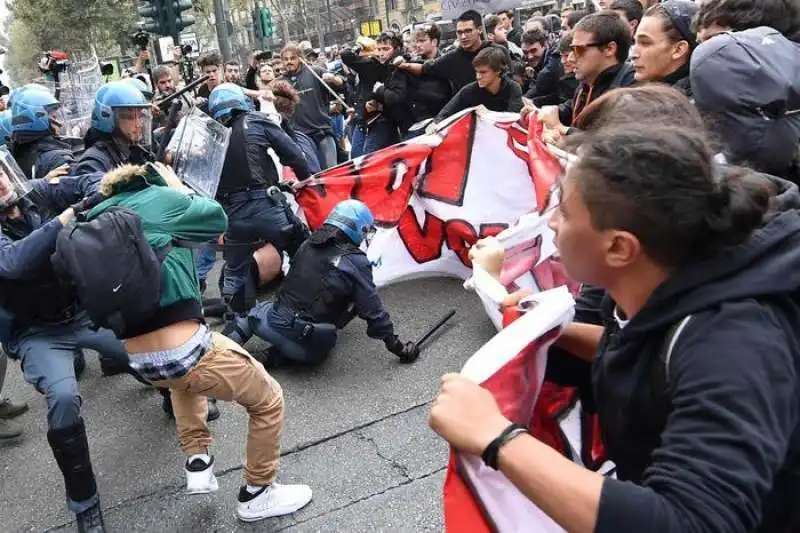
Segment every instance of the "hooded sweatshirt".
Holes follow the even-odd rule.
[[[622,320],[614,302],[606,297],[601,308],[605,330],[592,371],[593,390],[607,453],[617,466],[617,478],[604,480],[596,529],[597,533],[658,532],[794,532],[789,523],[800,502],[800,477],[798,464],[800,405],[800,301],[795,295],[800,287],[800,214],[793,209],[776,213],[742,244],[728,248],[710,259],[677,270],[651,294],[643,308],[628,321]],[[772,204],[777,211],[798,206],[797,187],[789,187]],[[665,358],[665,343],[671,339],[671,349]],[[674,328],[690,316],[678,334]]]

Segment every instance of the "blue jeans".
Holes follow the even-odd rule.
[[[250,310],[247,316],[249,330],[254,334],[272,344],[283,358],[299,363],[308,364],[318,364],[327,358],[333,349],[337,340],[336,328],[331,324],[317,325],[314,335],[310,338],[306,339],[301,338],[303,328],[300,324],[296,324],[291,313],[285,308],[275,308],[272,302],[261,302]]]
[[[265,191],[252,191],[252,199],[222,204],[228,216],[229,226],[224,238],[223,256],[226,262],[224,272],[223,297],[232,298],[241,291],[246,291],[252,254],[260,242],[273,244],[279,251],[285,250],[290,243],[293,235],[291,224],[283,207],[275,204],[267,197]],[[244,304],[233,311],[246,312],[250,306]],[[258,199],[259,193],[264,193],[264,197]],[[239,298],[246,298],[243,293]]]
[[[102,329],[97,331],[90,330],[91,322],[85,314],[81,314],[60,324],[30,327],[9,345],[9,349],[20,358],[25,380],[46,396],[48,408],[47,418],[49,430],[64,428],[80,422],[80,409],[82,401],[75,376],[73,360],[76,350],[82,348],[95,350],[107,357],[123,361],[127,366],[129,359],[123,345],[111,331]],[[81,513],[98,502],[96,493],[93,497],[79,502],[68,499],[68,508],[75,513]]]
[[[351,152],[351,158],[369,154],[392,145],[399,141],[396,128],[393,123],[385,120],[378,120],[368,127],[361,125],[356,125],[353,131],[353,136]]]
[[[209,248],[203,248],[198,250],[196,258],[196,266],[198,278],[200,281],[205,280],[212,269],[216,261],[216,252]]]
[[[338,161],[337,154],[336,141],[333,134],[328,134],[320,139],[316,138],[313,138],[316,145],[319,157],[319,161],[322,171],[335,166],[336,166]]]

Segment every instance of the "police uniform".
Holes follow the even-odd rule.
[[[75,161],[71,146],[50,133],[28,134],[18,132],[13,135],[12,153],[25,175],[30,179],[44,178],[50,171],[63,165],[72,165]]]
[[[0,218],[0,286],[0,333],[5,350],[11,358],[20,359],[25,380],[46,396],[48,408],[48,439],[55,458],[64,476],[69,509],[75,513],[84,513],[98,505],[98,497],[90,460],[84,424],[80,414],[81,401],[73,366],[74,352],[80,348],[94,349],[127,365],[128,357],[121,342],[108,330],[93,330],[87,316],[78,309],[74,288],[59,282],[50,262],[57,236],[62,227],[60,221],[49,215],[62,211],[97,188],[99,176],[62,178],[55,184],[41,179],[31,183],[33,191],[18,202],[23,217],[12,219],[5,215]]]
[[[271,343],[277,352],[278,357],[302,363],[313,364],[323,361],[331,352],[337,340],[337,330],[345,326],[352,317],[357,315],[367,321],[367,336],[385,341],[395,338],[393,322],[382,305],[373,280],[371,265],[365,253],[339,230],[326,224],[301,245],[292,263],[292,267],[278,292],[275,302],[262,302],[248,313],[246,323],[237,320],[238,329],[228,333],[231,337],[245,342],[251,332]]]
[[[90,128],[86,138],[87,148],[71,171],[73,175],[83,175],[91,173],[106,173],[124,164],[140,165],[155,160],[153,154],[138,145],[127,146],[114,140],[112,134],[106,134]]]
[[[286,250],[291,256],[305,236],[301,224],[292,213],[282,194],[272,187],[278,184],[280,175],[267,150],[272,148],[282,164],[290,166],[301,181],[311,175],[302,152],[280,127],[261,114],[254,112],[239,112],[230,120],[231,134],[216,199],[223,205],[229,220],[229,227],[224,238],[224,256],[225,264],[223,294],[234,312],[245,313],[255,302],[255,286],[249,274],[252,251],[268,243],[273,245],[280,251]]]

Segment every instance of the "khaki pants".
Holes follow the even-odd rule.
[[[280,441],[283,424],[283,398],[281,386],[269,375],[261,364],[255,360],[237,343],[218,333],[212,333],[212,347],[186,375],[178,379],[161,381],[156,385],[171,389],[173,407],[182,450],[188,455],[207,453],[212,440],[206,423],[208,395],[226,401],[234,401],[245,407],[249,415],[249,424],[244,479],[248,484],[261,486],[272,483],[275,478],[280,451]]]

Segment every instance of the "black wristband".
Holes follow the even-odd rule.
[[[481,455],[482,459],[486,465],[498,471],[498,457],[500,448],[508,442],[520,434],[528,432],[528,428],[520,424],[510,424],[499,436],[489,443]]]

